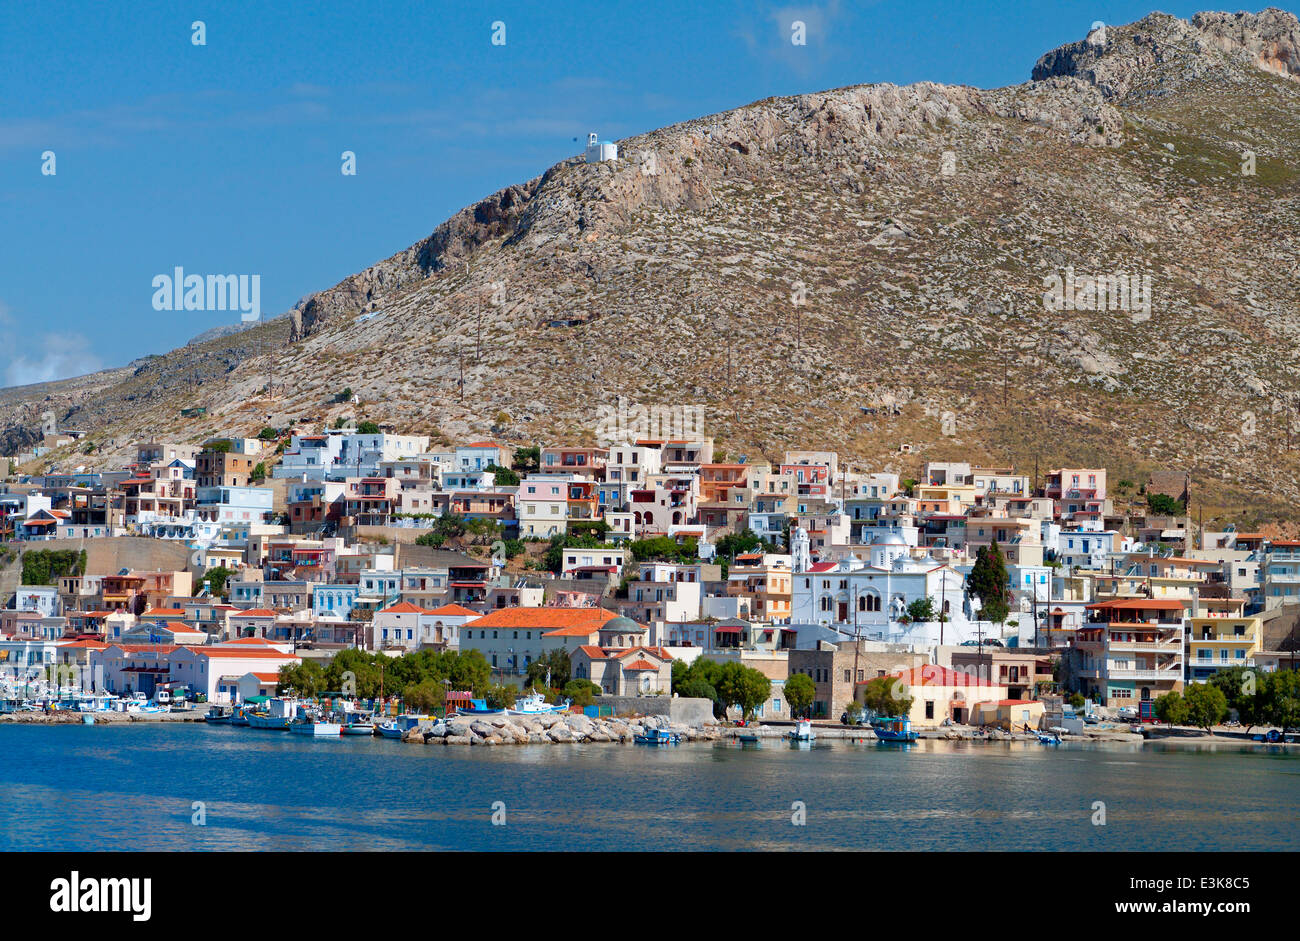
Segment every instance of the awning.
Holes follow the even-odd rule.
[[[724,626],[718,625],[713,627],[713,631],[716,633],[734,633],[739,634],[742,629],[736,626]]]

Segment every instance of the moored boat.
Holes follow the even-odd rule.
[[[919,734],[911,728],[910,718],[905,717],[880,717],[871,720],[871,726],[875,732],[878,741],[886,743],[913,742],[919,738]]]
[[[292,721],[298,716],[299,704],[297,700],[278,697],[267,700],[265,709],[246,714],[249,728],[275,730],[287,730]]]
[[[507,710],[509,715],[518,716],[529,716],[561,712],[567,709],[570,704],[568,700],[558,704],[547,703],[543,695],[535,691],[530,694],[517,700],[514,707]]]
[[[234,710],[230,707],[222,705],[212,705],[204,717],[205,722],[212,724],[232,724],[234,717]]]
[[[342,727],[340,723],[332,721],[327,721],[307,716],[302,716],[289,724],[289,730],[293,733],[321,737],[340,737]]]
[[[638,744],[652,745],[678,744],[681,736],[666,729],[647,729],[643,733],[634,735],[634,742]]]
[[[788,735],[793,741],[802,742],[810,742],[816,739],[816,735],[812,728],[811,720],[803,719],[797,721],[795,727]]]

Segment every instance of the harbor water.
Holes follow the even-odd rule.
[[[186,850],[888,850],[1279,851],[1300,849],[1300,753],[1231,744],[1064,744],[923,741],[909,747],[845,742],[812,745],[705,743],[660,747],[600,744],[475,747],[424,746],[360,737],[325,739],[227,726],[142,723],[118,726],[1,726],[0,848],[7,851]]]

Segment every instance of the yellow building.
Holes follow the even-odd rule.
[[[1244,616],[1245,598],[1224,598],[1220,599],[1202,599],[1199,616],[1187,619],[1186,637],[1187,651],[1186,658],[1188,679],[1193,682],[1206,680],[1220,670],[1238,666],[1255,666],[1254,657],[1262,648],[1262,618]]]

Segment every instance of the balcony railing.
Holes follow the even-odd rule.
[[[1182,664],[1156,669],[1109,669],[1108,678],[1112,680],[1123,680],[1148,681],[1171,680],[1181,679],[1183,673]]]

